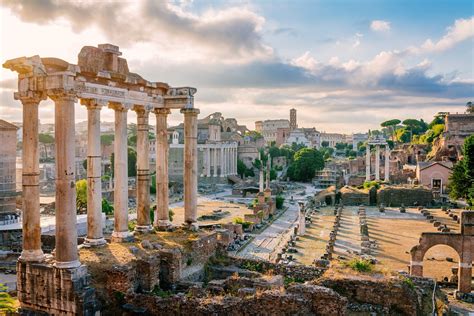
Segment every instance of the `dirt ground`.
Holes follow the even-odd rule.
[[[380,213],[375,207],[370,207],[366,210],[369,227],[369,239],[377,241],[378,247],[371,253],[379,262],[379,269],[396,272],[402,270],[407,272],[410,259],[410,249],[417,244],[422,232],[437,232],[436,228],[416,209],[407,209],[407,213],[400,213],[397,208],[387,209],[385,213]],[[298,252],[294,256],[298,262],[308,265],[312,264],[315,258],[319,258],[324,252],[325,248],[334,219],[332,206],[331,208],[322,208],[320,212],[313,215],[313,222],[306,231],[306,235],[301,237],[296,246]],[[451,268],[457,266],[459,262],[459,258],[456,252],[451,247],[439,245],[432,248],[426,253],[424,260],[424,276],[433,277],[439,280],[452,275]],[[356,245],[359,241],[359,237],[356,233],[358,229],[354,224],[358,222],[356,207],[346,207],[343,213],[342,223],[339,231],[335,249],[336,255],[342,255],[349,257],[343,253],[338,253],[338,242],[343,246],[352,244]],[[441,210],[430,210],[436,219],[447,225],[454,232],[459,232],[459,225]],[[453,259],[451,263],[447,258]]]
[[[207,200],[205,201],[200,201],[198,204],[198,223],[201,225],[224,224],[227,223],[232,222],[234,218],[239,217],[244,218],[244,214],[251,214],[254,212],[245,205],[236,203],[230,203],[223,201],[215,201]],[[181,225],[184,221],[184,208],[183,206],[172,208],[174,213],[173,220],[173,224],[177,225]],[[215,219],[199,220],[199,217],[206,215],[212,215],[214,210],[220,210],[224,213],[229,212],[220,219]]]

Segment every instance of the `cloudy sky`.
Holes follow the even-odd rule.
[[[428,120],[438,111],[463,112],[466,102],[474,99],[474,14],[472,0],[418,1],[409,0],[307,1],[166,1],[64,1],[42,0],[32,1],[0,0],[1,35],[0,42],[0,61],[22,56],[58,57],[72,63],[77,63],[77,55],[82,46],[109,43],[118,44],[132,71],[151,81],[164,81],[173,86],[189,85],[198,88],[195,103],[203,116],[219,110],[226,117],[233,117],[253,128],[255,119],[288,118],[291,106],[298,110],[299,125],[325,131],[350,133],[376,128],[382,120],[413,117]],[[21,105],[12,98],[16,87],[16,75],[3,68],[0,72],[0,118],[15,121],[21,121]],[[41,122],[53,122],[53,106],[49,100],[40,107]],[[86,119],[86,110],[77,104],[76,121]],[[113,112],[107,109],[102,111],[104,120],[113,120]],[[169,121],[173,124],[181,121],[180,113],[174,113]],[[129,113],[130,120],[135,122],[135,114]]]

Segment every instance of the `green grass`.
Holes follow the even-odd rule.
[[[355,258],[346,263],[346,265],[355,271],[360,272],[370,272],[373,270],[374,266],[370,261],[362,259]]]

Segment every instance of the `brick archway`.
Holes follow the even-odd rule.
[[[417,276],[423,276],[423,259],[427,251],[431,248],[437,245],[445,245],[451,247],[457,252],[459,257],[458,282],[458,291],[464,293],[471,293],[472,267],[474,248],[474,211],[463,211],[461,214],[461,233],[422,233],[418,244],[411,249],[410,274]]]

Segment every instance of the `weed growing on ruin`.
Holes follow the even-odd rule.
[[[260,272],[261,274],[264,270],[264,267],[262,263],[256,262],[247,261],[243,263],[242,262],[241,268],[252,271]]]
[[[155,286],[152,291],[151,293],[156,296],[163,298],[167,298],[173,295],[174,294],[170,291],[166,291],[162,289],[158,286]]]
[[[243,229],[246,229],[250,227],[251,224],[252,226],[252,222],[246,221],[240,217],[235,217],[237,218],[234,218],[233,222],[236,224],[241,224]]]
[[[372,271],[374,266],[370,261],[362,259],[355,258],[346,263],[347,266],[354,270],[358,272],[370,272]]]
[[[295,278],[291,277],[284,277],[284,286],[287,287],[292,284],[297,283],[304,283],[304,280],[300,278],[296,277]]]
[[[402,279],[402,283],[408,287],[408,288],[413,289],[415,288],[415,285],[412,279],[405,277]]]

